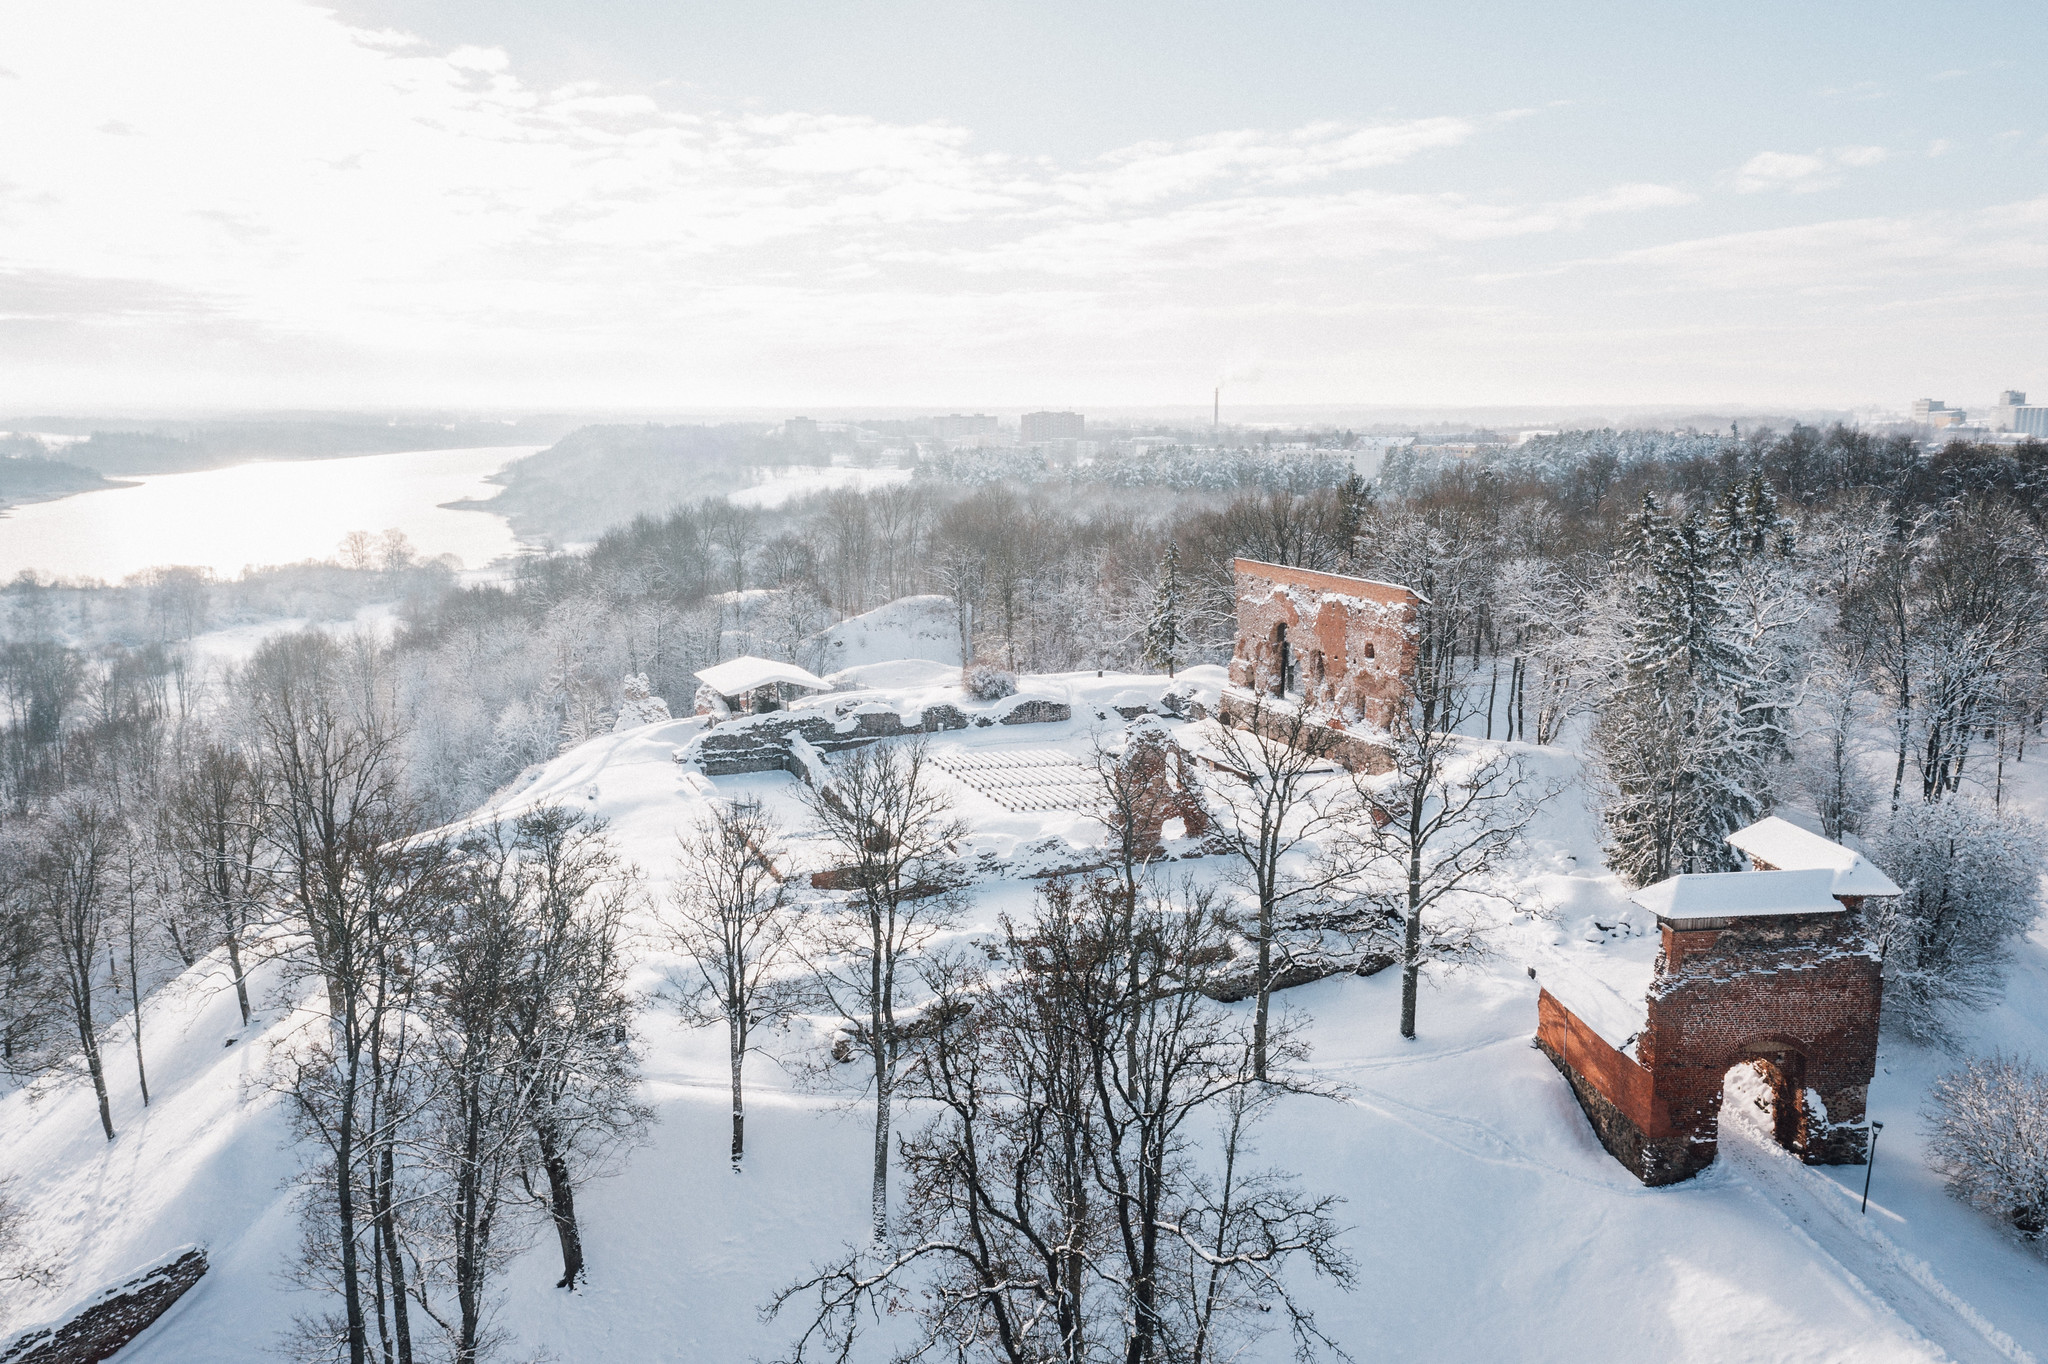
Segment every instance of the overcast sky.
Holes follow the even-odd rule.
[[[67,0],[0,8],[0,409],[464,404],[516,408],[1205,403],[1215,382],[1240,403],[1895,405],[1925,394],[1977,405],[2006,385],[2048,391],[2048,4],[2009,3],[1324,3],[1113,0],[974,3],[639,0]]]

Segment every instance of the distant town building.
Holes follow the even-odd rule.
[[[1915,401],[1912,408],[1913,419],[1917,422],[1939,428],[1963,426],[1968,418],[1964,409],[1951,408],[1942,400],[1924,398]]]
[[[1079,440],[1085,435],[1085,418],[1081,413],[1042,411],[1025,414],[1021,419],[1021,438],[1026,444],[1059,440]]]
[[[815,441],[819,432],[819,426],[815,419],[798,416],[786,419],[783,425],[783,435],[794,441],[807,444]]]
[[[976,435],[991,434],[997,430],[998,422],[996,416],[985,414],[966,415],[956,413],[934,419],[935,432],[941,439],[957,439]]]
[[[2000,394],[1999,401],[1993,410],[1990,424],[1993,431],[2048,438],[2048,406],[2028,406],[2025,392],[2007,389]]]

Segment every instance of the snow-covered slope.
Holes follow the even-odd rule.
[[[902,598],[837,623],[806,639],[798,650],[798,661],[821,676],[852,667],[906,659],[921,659],[956,665],[961,664],[960,627],[954,599],[936,594]]]
[[[1863,1169],[1810,1170],[1732,1132],[1721,1164],[1686,1185],[1645,1190],[1602,1150],[1563,1081],[1532,1044],[1535,987],[1526,970],[1625,977],[1648,941],[1620,926],[1625,905],[1599,861],[1597,825],[1573,789],[1549,811],[1526,849],[1528,883],[1557,913],[1516,924],[1493,963],[1439,979],[1422,999],[1420,1042],[1397,1038],[1398,981],[1339,977],[1287,993],[1285,1007],[1307,1018],[1315,1068],[1346,1097],[1286,1099],[1260,1134],[1261,1158],[1342,1196],[1361,1287],[1351,1295],[1309,1286],[1325,1327],[1359,1359],[1896,1361],[2048,1358],[2048,1266],[1946,1195],[1920,1162],[1915,1110],[1941,1058],[1887,1043],[1871,1104],[1886,1125],[1868,1218],[1855,1216]],[[503,1321],[527,1352],[576,1361],[735,1360],[775,1354],[787,1331],[756,1314],[771,1292],[865,1229],[867,1115],[796,1087],[770,1060],[753,1063],[748,1173],[735,1177],[725,1162],[724,1042],[651,1004],[643,1017],[646,1097],[661,1116],[650,1143],[581,1199],[593,1272],[583,1292],[560,1293],[547,1244],[519,1257],[505,1285]],[[0,1173],[36,1214],[36,1236],[72,1266],[63,1289],[0,1299],[1,1335],[191,1240],[210,1246],[215,1270],[131,1350],[150,1362],[271,1360],[292,1313],[315,1304],[281,1277],[298,1241],[286,1180],[296,1161],[277,1102],[257,1084],[266,1039],[293,1025],[277,999],[241,1034],[224,976],[200,972],[148,1009],[154,1107],[144,1114],[114,1047],[119,1142],[103,1142],[85,1089],[0,1098]],[[672,760],[701,722],[685,719],[595,739],[548,764],[504,806],[557,801],[604,816],[660,894],[672,865],[675,831],[710,795],[755,794],[795,824],[794,780],[779,773],[706,781]],[[1070,697],[1076,718],[1066,724],[968,729],[934,739],[936,751],[1087,750],[1093,731],[1122,723],[1109,703],[1163,690],[1164,679],[1088,674],[1030,680]],[[1982,1038],[2048,1058],[2048,937],[2025,944],[2006,1003],[1981,1020]],[[1044,835],[1087,836],[1074,815],[1015,813],[962,785],[961,809],[993,852]],[[1029,907],[1031,883],[998,879],[978,887],[976,924]],[[1546,777],[1572,778],[1576,760],[1561,750],[1522,749]],[[650,957],[639,983],[654,985],[660,960]],[[1220,874],[1213,861],[1176,866]],[[1278,1338],[1261,1358],[1287,1357]]]

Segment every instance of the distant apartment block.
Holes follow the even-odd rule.
[[[2028,406],[2025,392],[2014,390],[2002,391],[1991,417],[1992,430],[2048,438],[2048,406],[2039,405]]]
[[[1021,419],[1021,440],[1027,444],[1060,440],[1079,440],[1085,435],[1085,418],[1081,413],[1042,411],[1025,414]]]
[[[1943,400],[1924,398],[1915,401],[1912,407],[1912,417],[1917,422],[1939,428],[1963,426],[1968,416],[1962,408],[1950,408]]]
[[[935,432],[941,439],[956,439],[985,434],[992,434],[997,430],[998,422],[995,416],[980,413],[969,415],[954,413],[933,420]]]

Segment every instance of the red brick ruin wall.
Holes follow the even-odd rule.
[[[1867,1088],[1875,1069],[1881,983],[1878,962],[1859,939],[1853,915],[1736,920],[1727,928],[1681,932],[1665,929],[1664,955],[1648,994],[1648,1024],[1635,1048],[1639,1064],[1612,1050],[1547,993],[1539,1002],[1539,1044],[1566,1075],[1607,1148],[1648,1184],[1675,1183],[1709,1166],[1715,1157],[1724,1076],[1735,1064],[1754,1062],[1772,1084],[1779,1139],[1810,1163],[1859,1163],[1864,1157]],[[1805,1099],[1809,1089],[1821,1102],[1817,1109]],[[1649,1082],[1647,1102],[1638,1075]]]
[[[1307,708],[1341,724],[1362,720],[1384,728],[1406,702],[1415,664],[1412,630],[1418,600],[1408,588],[1342,576],[1239,559],[1235,564],[1238,641],[1228,674],[1233,685],[1265,695],[1277,695],[1280,688],[1280,650],[1274,638],[1276,626],[1284,626],[1294,657],[1297,682]]]

